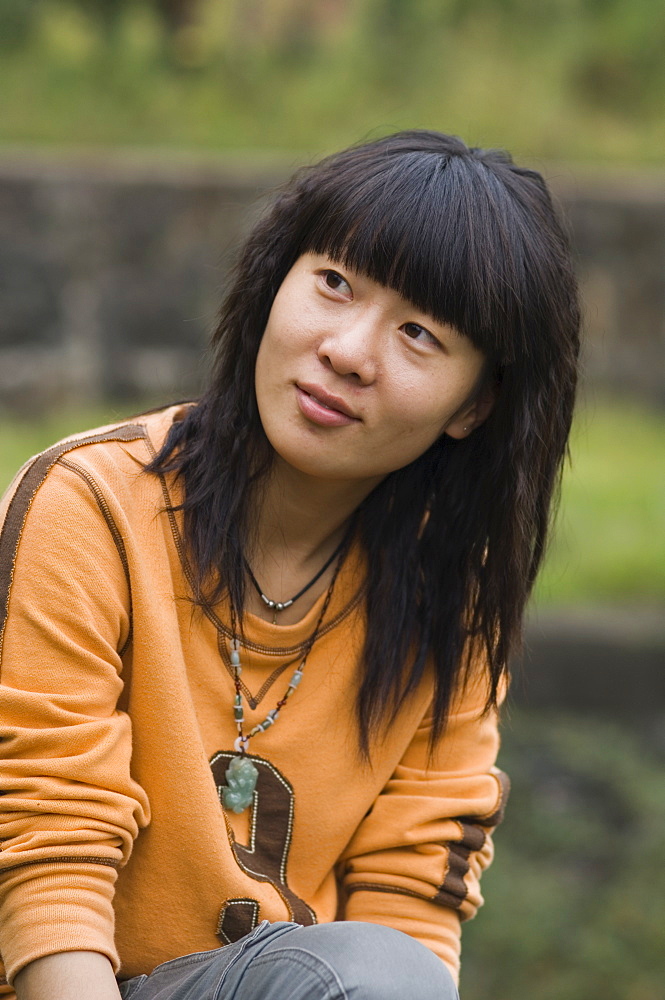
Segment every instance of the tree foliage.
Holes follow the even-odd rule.
[[[660,1000],[665,976],[665,950],[662,946],[665,923],[665,797],[662,793],[665,750],[661,718],[645,719],[639,735],[628,725],[582,715],[512,713],[506,721],[501,766],[511,775],[513,786],[506,820],[496,835],[497,857],[483,881],[487,905],[464,931],[463,994],[467,1000],[529,998],[533,1000],[586,1000]]]
[[[0,65],[0,88],[17,92],[16,103],[6,110],[11,126],[0,125],[0,138],[89,141],[132,142],[134,128],[138,140],[194,145],[289,146],[318,151],[351,141],[373,130],[423,123],[461,134],[480,144],[506,144],[518,154],[523,150],[550,158],[599,156],[616,160],[636,158],[662,162],[665,92],[665,6],[658,0],[385,0],[131,0],[0,0],[0,43],[7,66]],[[39,103],[58,103],[63,111],[42,115]]]

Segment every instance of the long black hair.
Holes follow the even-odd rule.
[[[464,680],[472,655],[485,657],[488,683],[488,707],[495,704],[509,654],[519,637],[524,608],[543,556],[572,418],[579,348],[579,308],[568,243],[540,174],[517,166],[505,152],[467,147],[459,138],[415,129],[353,147],[298,172],[277,194],[269,210],[252,230],[238,261],[213,340],[213,360],[207,392],[182,422],[175,424],[149,472],[175,471],[184,484],[185,534],[198,589],[194,599],[216,603],[226,590],[241,613],[245,594],[243,554],[252,526],[252,496],[271,466],[272,451],[261,426],[254,390],[255,359],[275,294],[295,261],[305,252],[322,253],[396,291],[420,309],[467,336],[482,351],[497,400],[488,419],[462,441],[443,435],[412,464],[387,476],[362,503],[357,515],[357,532],[371,568],[366,591],[367,630],[358,711],[361,747],[367,752],[370,738],[418,684],[430,657],[435,669],[433,741],[442,731],[455,687]]]

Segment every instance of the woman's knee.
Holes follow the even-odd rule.
[[[322,962],[333,971],[342,988],[339,996],[345,1000],[436,1000],[457,1000],[458,995],[452,977],[443,962],[426,947],[402,932],[381,925],[361,922],[344,921],[299,928],[284,938],[284,948],[301,950]]]

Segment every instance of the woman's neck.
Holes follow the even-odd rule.
[[[337,482],[311,479],[277,459],[257,503],[255,523],[247,559],[263,594],[275,601],[288,601],[316,575],[342,541],[355,511],[375,484],[350,481]],[[275,623],[285,625],[299,621],[330,584],[335,562],[294,605],[275,616]],[[273,621],[273,615],[251,585],[247,590],[247,609],[269,620]]]

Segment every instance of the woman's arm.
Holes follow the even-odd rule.
[[[14,984],[18,1000],[118,1000],[120,995],[110,961],[101,953],[77,951],[60,953],[47,956],[30,963],[16,976]]]
[[[459,972],[460,922],[472,917],[482,902],[478,880],[492,858],[491,830],[501,819],[508,781],[494,765],[499,745],[496,712],[485,714],[486,685],[481,672],[455,700],[446,730],[431,759],[428,752],[431,720],[424,719],[395,772],[354,835],[343,857],[343,881],[347,896],[344,918],[386,924],[413,936],[432,949],[446,963],[455,978]]]
[[[114,944],[113,893],[118,870],[128,859],[136,833],[148,822],[148,799],[131,774],[132,733],[129,717],[115,706],[123,687],[121,649],[130,631],[128,585],[124,565],[96,494],[70,465],[53,467],[34,494],[17,492],[7,506],[0,536],[0,744],[3,802],[0,818],[0,949],[10,983],[18,971],[45,956],[85,952],[106,956],[116,968],[120,964]]]

